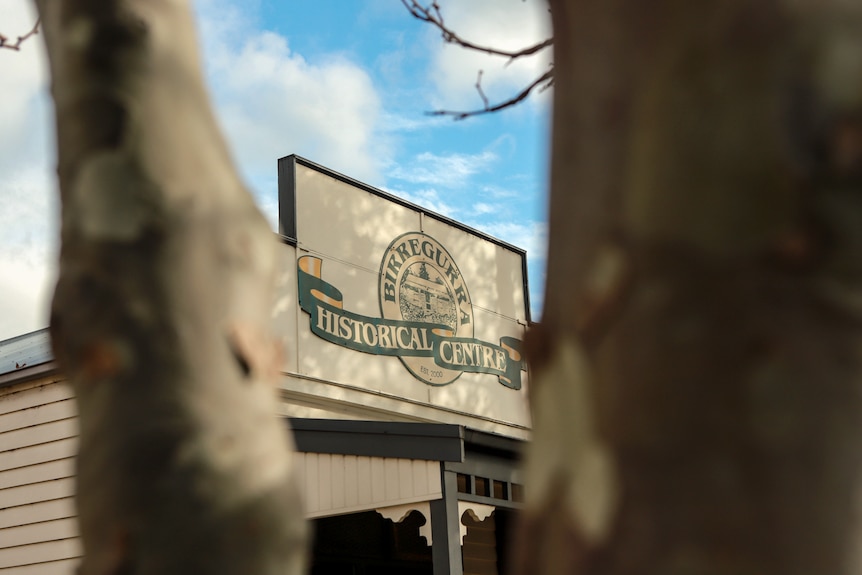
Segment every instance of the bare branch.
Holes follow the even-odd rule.
[[[429,23],[439,29],[445,42],[455,44],[464,48],[492,55],[507,57],[511,60],[535,54],[552,45],[553,39],[549,38],[535,45],[519,50],[502,50],[486,46],[477,45],[460,37],[444,23],[439,4],[435,1],[429,6],[424,6],[417,0],[400,0],[410,14],[421,21]]]
[[[477,80],[475,86],[483,102],[486,109],[489,107],[489,101],[484,92],[481,85],[481,82],[483,71],[480,69],[478,73]]]
[[[451,116],[456,120],[461,120],[471,117],[496,112],[515,105],[527,98],[532,91],[538,87],[539,92],[543,91],[553,86],[554,80],[554,70],[552,68],[540,76],[520,92],[511,98],[497,104],[490,106],[481,88],[480,82],[481,78],[481,70],[476,86],[485,104],[484,108],[471,111],[463,111],[459,112],[455,111],[441,110],[427,112],[428,115],[437,116]]]
[[[4,48],[9,50],[20,51],[21,44],[34,35],[38,34],[40,23],[40,19],[37,19],[31,30],[22,36],[18,36],[16,41],[12,44],[7,37],[0,33],[0,49]]]
[[[433,25],[440,31],[445,42],[455,44],[466,49],[509,58],[507,65],[516,59],[533,55],[553,45],[553,39],[549,38],[535,45],[519,50],[503,50],[479,45],[466,40],[459,36],[445,24],[439,4],[435,0],[429,5],[425,6],[417,0],[400,0],[410,14],[419,20]],[[475,87],[484,105],[482,109],[464,112],[441,110],[426,113],[436,116],[451,116],[458,121],[473,116],[496,112],[515,105],[527,98],[532,91],[538,87],[542,91],[552,86],[554,70],[552,65],[550,70],[543,74],[520,92],[511,98],[495,105],[491,105],[481,85],[483,71],[479,70]]]

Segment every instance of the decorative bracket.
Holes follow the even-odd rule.
[[[432,535],[430,505],[427,501],[407,504],[376,509],[375,511],[385,518],[390,520],[394,523],[400,523],[413,511],[418,511],[426,520],[424,524],[419,527],[419,535],[425,538],[428,546],[432,546]]]
[[[469,514],[475,521],[480,522],[484,521],[488,517],[496,510],[495,506],[459,500],[458,504],[459,522],[461,542],[462,546],[468,527],[463,522],[463,517],[465,513]]]

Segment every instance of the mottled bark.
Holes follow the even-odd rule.
[[[77,502],[84,552],[81,575],[136,574],[297,574],[303,569],[305,528],[286,429],[276,414],[274,382],[280,356],[268,333],[276,244],[266,222],[238,178],[211,112],[201,76],[194,29],[187,2],[180,0],[38,0],[50,60],[56,113],[62,220],[61,262],[51,321],[55,354],[74,387],[80,416],[80,444],[77,462]]]
[[[527,509],[519,562],[522,573],[807,575],[860,573],[862,427],[862,3],[836,0],[717,0],[712,2],[613,0],[551,0],[556,50],[548,280],[542,324],[531,336],[535,441],[527,462]]]

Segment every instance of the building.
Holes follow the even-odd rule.
[[[281,382],[282,412],[294,431],[305,486],[307,515],[315,522],[313,573],[323,575],[348,573],[415,574],[505,573],[505,557],[502,552],[522,490],[516,462],[522,443],[529,437],[530,419],[526,403],[527,371],[520,350],[529,315],[525,252],[294,155],[279,160],[279,220],[281,269],[272,322],[287,351]],[[45,330],[0,342],[0,575],[71,573],[80,554],[73,507],[73,457],[77,433],[73,397],[51,357]]]

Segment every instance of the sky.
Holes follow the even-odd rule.
[[[205,71],[215,111],[242,176],[274,228],[277,224],[277,159],[294,153],[527,250],[532,319],[539,320],[544,282],[547,222],[546,205],[550,93],[536,94],[522,104],[499,113],[458,121],[426,114],[433,109],[470,110],[483,106],[474,84],[481,69],[483,90],[492,102],[507,99],[548,69],[551,54],[510,62],[443,43],[438,31],[412,18],[399,0],[198,0],[194,3]],[[26,41],[20,52],[0,49],[0,340],[46,327],[56,268],[59,206],[56,197],[54,136],[46,64],[40,39]],[[547,11],[543,0],[438,0],[447,25],[474,43],[515,50],[539,42],[550,35]],[[0,0],[0,33],[13,38],[31,28],[36,17],[28,0]]]

